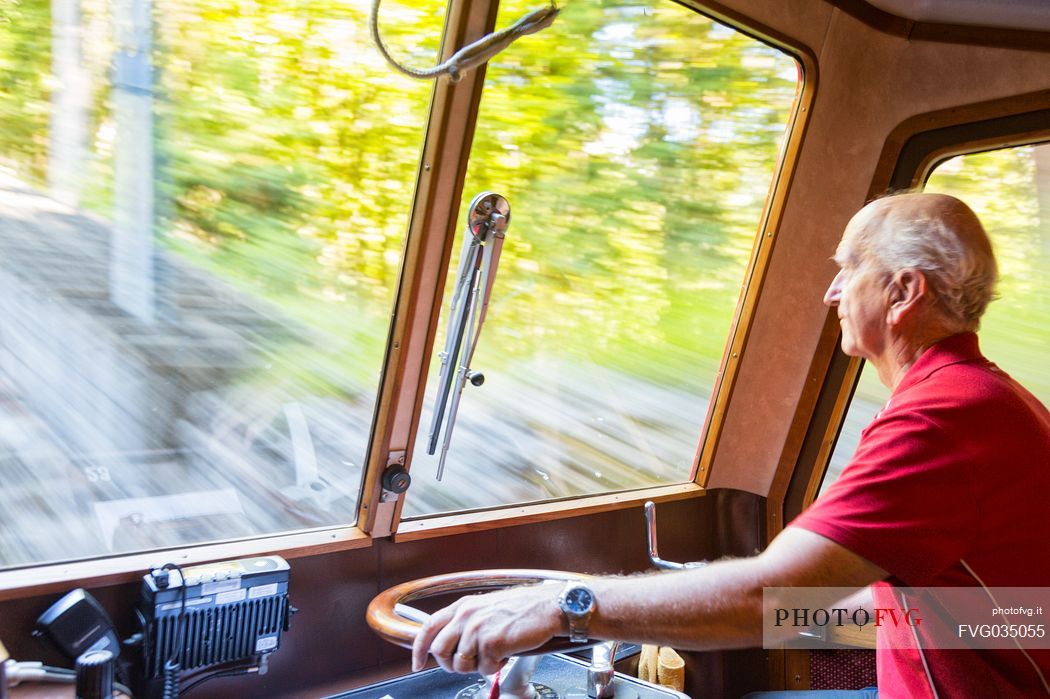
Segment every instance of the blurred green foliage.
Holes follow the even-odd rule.
[[[567,354],[697,392],[709,390],[725,344],[798,85],[798,69],[791,57],[675,4],[606,1],[568,3],[552,28],[496,58],[488,71],[465,191],[467,196],[489,188],[508,196],[512,206],[512,225],[480,360],[490,364],[547,350]],[[529,0],[515,0],[501,8],[500,22],[508,23],[531,7]]]
[[[674,3],[627,0],[572,0],[550,29],[517,42],[489,64],[462,204],[482,190],[498,191],[512,202],[512,221],[476,365],[498,370],[546,356],[597,364],[703,396],[711,387],[727,340],[798,89],[798,66],[789,56]],[[384,64],[367,38],[367,0],[152,0],[156,167],[154,172],[157,218],[155,238],[163,247],[272,306],[312,333],[308,342],[271,345],[267,370],[247,380],[317,394],[337,392],[371,401],[388,328],[432,86],[403,77]],[[1050,146],[1019,148],[953,159],[937,169],[927,188],[963,197],[981,215],[997,247],[1004,281],[981,331],[986,353],[1047,401],[1050,397],[1050,377],[1043,370],[1050,299]],[[46,186],[51,98],[60,80],[51,73],[51,0],[0,0],[0,167],[36,187]],[[112,217],[113,162],[119,138],[113,112],[114,0],[64,0],[78,4],[89,98],[90,152],[82,208]],[[393,53],[411,66],[434,64],[445,10],[439,2],[386,1],[379,25]],[[504,27],[543,0],[506,0],[496,23]],[[884,394],[866,371],[857,395],[878,403]]]
[[[693,389],[709,386],[726,340],[795,95],[798,71],[790,57],[674,4],[598,0],[569,3],[551,29],[520,41],[491,62],[463,199],[490,188],[510,198],[514,218],[481,353],[496,364],[551,350]],[[239,0],[154,0],[157,227],[160,243],[352,347],[331,369],[370,384],[382,350],[424,130],[431,85],[406,79],[384,65],[367,38],[365,0]],[[1003,266],[1002,298],[991,310],[984,335],[1022,375],[1039,363],[1046,307],[1047,196],[1031,148],[977,156],[941,167],[929,185],[970,200],[992,230]],[[0,0],[0,165],[38,187],[46,180],[51,74],[49,0]],[[91,159],[84,207],[110,216],[115,128],[111,112],[112,0],[81,0],[85,63],[91,78]],[[439,3],[386,4],[380,23],[393,53],[414,66],[430,65],[435,59],[444,10]],[[511,0],[500,11],[501,27],[535,6],[533,0]],[[1029,380],[1050,391],[1036,371]]]
[[[429,86],[394,76],[376,57],[367,40],[365,2],[280,0],[268,3],[160,0],[157,5],[160,52],[158,113],[164,166],[159,189],[173,203],[168,226],[203,245],[215,264],[246,276],[269,296],[286,297],[294,293],[336,299],[352,296],[387,306],[391,299],[425,120]],[[429,13],[391,5],[390,15],[410,18],[389,30],[391,43],[418,46],[418,52],[433,61],[441,25],[439,4]]]
[[[1046,403],[1050,403],[1050,375],[1044,369],[1050,347],[1047,336],[1050,325],[1050,232],[1050,145],[1018,147],[956,157],[940,165],[928,180],[926,190],[951,194],[965,200],[980,217],[993,242],[1000,268],[997,299],[990,305],[981,325],[982,351]]]
[[[516,43],[490,65],[464,198],[489,188],[509,196],[515,214],[485,341],[498,363],[551,349],[667,382],[709,387],[724,345],[796,89],[797,70],[791,58],[675,4],[600,0],[569,3],[551,29]],[[367,39],[365,0],[239,0],[153,0],[158,237],[163,245],[354,348],[333,362],[356,382],[372,383],[382,350],[425,126],[430,85],[405,79],[383,63]],[[48,102],[48,0],[2,0],[13,8],[0,54],[9,88],[2,96],[0,156],[36,185],[44,182]],[[110,217],[115,133],[111,104],[112,1],[80,0],[82,23],[91,36],[84,55],[91,81],[92,161],[83,206]],[[379,24],[394,53],[411,65],[429,66],[435,59],[444,12],[438,3],[385,4]],[[500,27],[534,7],[531,0],[514,0],[500,9]]]
[[[51,40],[50,23],[50,5],[48,0],[0,0],[0,166],[7,168],[29,181],[38,183],[44,180],[46,168],[49,107],[47,78],[49,74]]]

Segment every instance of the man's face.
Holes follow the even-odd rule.
[[[824,303],[830,307],[836,307],[842,332],[841,348],[847,355],[873,359],[881,355],[887,344],[888,280],[886,274],[867,261],[859,258],[852,249],[850,232],[848,228],[834,258],[840,269],[824,296]]]

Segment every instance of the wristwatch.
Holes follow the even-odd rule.
[[[578,581],[569,581],[558,598],[558,604],[568,623],[570,642],[581,643],[588,641],[588,633],[589,621],[596,607],[596,601],[593,591],[583,583]]]

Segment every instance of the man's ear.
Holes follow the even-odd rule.
[[[918,270],[906,268],[893,275],[888,288],[889,304],[887,314],[887,322],[891,325],[898,325],[905,318],[918,310],[920,304],[927,295],[928,285],[924,274]]]

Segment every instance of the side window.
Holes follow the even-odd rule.
[[[487,377],[483,386],[466,385],[442,481],[435,481],[438,457],[425,454],[439,369],[433,362],[413,462],[413,487],[405,497],[405,518],[689,481],[708,404],[799,85],[799,67],[790,56],[673,2],[605,0],[568,4],[552,27],[500,55],[488,68],[461,209],[478,193],[489,189],[510,200],[511,219],[485,325],[472,366]],[[527,0],[502,3],[500,27],[532,8]],[[442,309],[447,316],[455,280],[449,277]],[[440,327],[436,347],[444,342],[445,326]]]
[[[1050,403],[1050,377],[1045,370],[1050,320],[1050,144],[1017,147],[955,157],[940,164],[929,177],[924,191],[950,194],[964,200],[980,217],[993,242],[1000,269],[998,297],[989,307],[982,321],[979,333],[983,353],[1015,378],[1045,404]],[[874,371],[866,367],[862,372],[856,392],[847,414],[822,486],[822,491],[840,475],[856,448],[862,430],[889,397],[889,391],[879,383]]]
[[[353,523],[411,196],[424,130],[430,86],[394,75],[375,53],[367,34],[368,1],[238,3],[207,0],[26,0],[4,4],[0,35],[0,432],[0,568]],[[433,62],[443,21],[441,3],[394,4],[384,10],[397,18],[385,36],[398,55]]]

